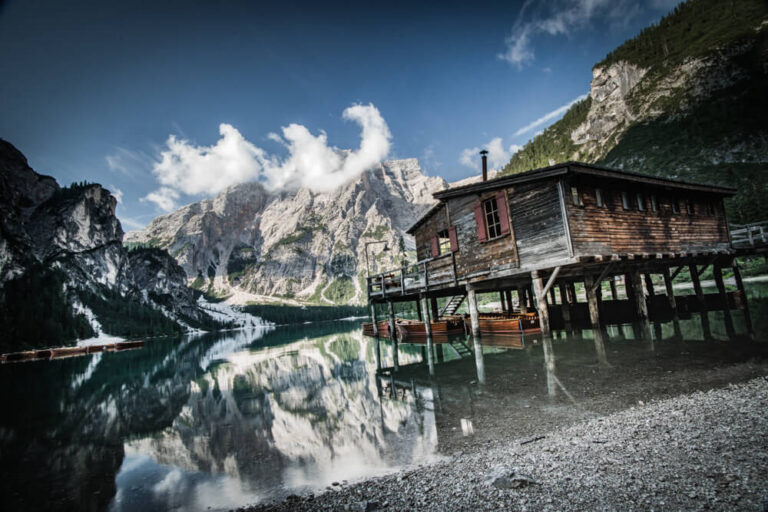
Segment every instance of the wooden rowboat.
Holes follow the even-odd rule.
[[[378,335],[384,337],[389,337],[389,326],[388,321],[384,320],[377,322],[378,331]],[[370,322],[363,322],[362,327],[363,335],[370,336],[374,336],[373,324]]]
[[[495,334],[537,334],[541,332],[537,313],[517,313],[519,314],[480,315],[479,320],[480,333]]]
[[[77,356],[107,351],[119,351],[140,348],[144,346],[144,341],[128,341],[122,342],[97,345],[82,346],[60,347],[17,352],[0,355],[0,362],[15,362],[37,360],[41,360],[56,359]]]
[[[432,336],[444,336],[454,334],[463,334],[465,331],[464,319],[459,316],[441,318],[430,323]],[[399,319],[396,326],[397,332],[400,339],[415,338],[422,338],[426,337],[426,327],[424,322],[416,320],[407,320]]]

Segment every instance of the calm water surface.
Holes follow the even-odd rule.
[[[709,313],[713,340],[704,340],[698,315],[681,321],[683,340],[669,341],[675,334],[671,323],[654,325],[652,340],[635,339],[630,327],[609,326],[601,355],[590,332],[557,336],[551,344],[531,338],[524,343],[486,342],[475,350],[470,339],[461,340],[471,351],[443,344],[434,380],[428,378],[421,345],[400,345],[399,362],[405,368],[392,391],[390,379],[377,380],[374,341],[359,334],[359,322],[335,322],[269,330],[241,331],[147,342],[143,349],[60,360],[0,365],[0,508],[36,510],[200,510],[230,508],[324,488],[335,482],[351,481],[426,462],[471,437],[520,420],[520,435],[531,425],[550,425],[545,414],[583,414],[590,399],[593,414],[612,392],[601,379],[626,382],[628,388],[637,388],[631,380],[687,372],[764,358],[768,325],[768,286],[750,286],[751,306],[758,342],[726,338],[721,313]],[[382,366],[392,365],[392,344],[381,341]],[[745,332],[740,311],[733,312],[737,334]]]

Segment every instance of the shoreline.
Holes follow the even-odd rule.
[[[237,509],[243,511],[323,510],[489,510],[513,509],[530,510],[634,510],[667,509],[764,510],[768,504],[768,390],[768,374],[748,381],[639,404],[627,409],[555,429],[542,436],[487,441],[430,464],[338,487],[315,496],[293,496],[281,502],[261,504]]]

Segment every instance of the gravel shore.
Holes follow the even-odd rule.
[[[350,485],[342,485],[317,496],[294,496],[280,503],[260,505],[243,510],[256,511],[310,510],[595,510],[768,510],[768,377],[761,377],[744,383],[638,405],[629,409],[555,430],[542,436],[512,441],[489,441],[433,464]]]

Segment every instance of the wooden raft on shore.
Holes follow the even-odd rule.
[[[33,350],[9,353],[0,355],[0,363],[55,359],[79,356],[101,352],[114,351],[118,351],[142,348],[144,345],[144,341],[129,341],[123,342],[95,345],[66,347],[50,348]]]

